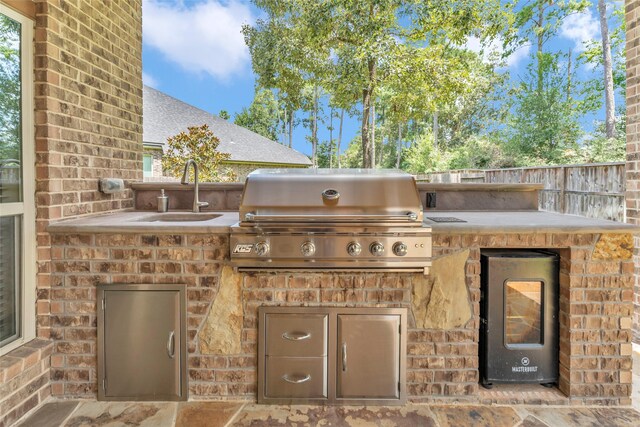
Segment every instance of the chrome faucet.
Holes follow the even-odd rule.
[[[188,170],[190,165],[193,165],[194,171],[194,192],[193,207],[192,211],[195,213],[199,213],[201,207],[206,207],[210,204],[207,202],[199,202],[199,188],[198,169],[198,165],[193,159],[189,159],[186,163],[184,169],[183,175],[180,183],[184,185],[188,184]]]

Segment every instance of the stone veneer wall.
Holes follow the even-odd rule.
[[[47,339],[49,334],[50,280],[51,240],[46,228],[51,220],[133,207],[133,192],[128,189],[120,194],[106,195],[98,191],[98,178],[111,177],[132,181],[142,181],[142,81],[141,77],[142,29],[141,0],[101,2],[97,4],[89,0],[38,0],[36,4],[35,57],[36,193],[37,215],[38,265],[37,287],[38,291],[38,336]]]
[[[557,248],[561,254],[560,295],[560,389],[572,402],[588,404],[630,404],[631,380],[631,347],[633,266],[630,249],[631,235],[564,234],[434,235],[434,270],[429,278],[419,274],[236,274],[227,266],[228,236],[184,235],[156,235],[61,234],[53,236],[53,283],[51,298],[51,337],[55,342],[52,360],[52,391],[54,395],[69,397],[96,397],[96,283],[183,283],[187,286],[189,398],[242,398],[252,400],[256,397],[257,310],[260,304],[301,306],[328,305],[372,307],[405,307],[409,309],[407,394],[412,401],[479,401],[478,344],[480,281],[480,248],[496,247],[527,248]],[[457,315],[442,321],[440,314],[450,309]],[[461,257],[463,263],[435,266]],[[460,281],[466,296],[454,296],[460,286]],[[446,268],[459,271],[452,276],[446,272]],[[464,302],[454,309],[453,305],[458,299]]]
[[[625,5],[626,35],[626,72],[627,83],[626,88],[627,130],[626,167],[626,212],[627,222],[633,224],[640,225],[640,28],[638,24],[640,17],[640,0],[626,0]],[[634,292],[634,341],[640,344],[640,254],[636,252],[634,259],[636,266]],[[635,247],[640,249],[640,236],[635,236]]]

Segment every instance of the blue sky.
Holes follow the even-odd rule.
[[[252,24],[262,13],[249,2],[236,0],[143,0],[143,79],[145,83],[183,101],[217,115],[221,109],[227,110],[232,116],[251,103],[254,91],[254,78],[251,68],[251,58],[240,31],[243,24]],[[583,41],[600,38],[600,31],[596,8],[594,4],[589,10],[566,20],[558,35],[548,46],[552,50],[566,51],[571,47],[575,53],[582,51]],[[507,59],[507,68],[513,79],[517,79],[528,62],[531,48],[525,46]],[[303,138],[308,132],[300,126],[294,133],[294,148],[306,154],[311,152],[310,144]],[[343,148],[356,135],[359,125],[355,118],[345,123]],[[584,126],[590,129],[593,119],[603,117],[604,113],[600,112],[585,120]],[[590,70],[583,66],[578,72],[583,78],[599,70]],[[467,45],[471,49],[478,49],[479,45],[476,40],[470,40]],[[320,140],[328,139],[328,131],[320,131]]]

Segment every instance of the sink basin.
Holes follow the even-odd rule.
[[[211,220],[217,218],[221,216],[221,214],[193,213],[163,213],[142,218],[137,221],[142,222],[191,222],[206,221]]]

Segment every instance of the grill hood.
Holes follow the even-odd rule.
[[[411,175],[400,171],[390,170],[344,169],[261,169],[250,173],[247,178],[239,212],[242,225],[273,222],[300,223],[372,223],[376,225],[388,225],[402,223],[406,226],[422,226],[422,207],[415,181]]]

